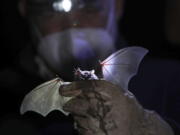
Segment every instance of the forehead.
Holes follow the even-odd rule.
[[[93,4],[101,3],[102,4],[107,1],[112,1],[110,0],[25,0],[29,3],[42,3],[40,4],[45,3],[43,4],[47,3],[45,4],[49,3],[60,2],[64,2],[69,1],[73,4],[79,4],[77,5],[86,4],[91,4],[95,3]]]
[[[99,10],[107,10],[109,5],[111,5],[110,2],[111,4],[113,0],[27,0],[27,7],[28,9],[30,14],[36,13],[35,14],[39,13],[50,12],[70,12],[85,8],[87,9],[87,8]]]

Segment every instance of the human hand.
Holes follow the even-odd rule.
[[[102,80],[93,80],[91,81],[77,81],[67,85],[63,85],[60,89],[60,94],[64,96],[71,97],[76,97],[71,100],[65,104],[66,105],[62,108],[66,111],[71,113],[74,117],[74,119],[77,124],[77,128],[80,134],[85,135],[144,135],[161,135],[159,134],[168,135],[173,135],[171,129],[156,113],[148,111],[143,109],[134,96],[134,95],[127,91],[125,91],[118,87],[106,81]]]

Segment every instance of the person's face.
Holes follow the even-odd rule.
[[[91,69],[97,64],[98,60],[103,59],[114,51],[114,28],[116,28],[116,22],[121,13],[121,8],[116,8],[122,6],[122,0],[25,0],[26,4],[21,6],[21,12],[23,13],[33,26],[32,33],[35,38],[39,38],[35,45],[38,54],[45,61],[46,65],[50,68],[56,73],[67,78],[73,78],[71,77],[67,77],[67,72],[63,72],[65,68],[70,74],[75,67],[82,67],[87,69]],[[39,3],[36,1],[40,1]]]

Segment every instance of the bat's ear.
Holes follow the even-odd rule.
[[[77,76],[81,74],[81,69],[79,67],[75,70],[74,74],[77,75]]]
[[[94,74],[95,72],[95,70],[91,70],[91,74]]]
[[[80,70],[79,66],[78,68],[76,68],[75,67],[74,72],[80,71]]]

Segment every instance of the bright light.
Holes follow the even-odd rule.
[[[69,12],[71,10],[72,4],[71,0],[63,0],[62,5],[64,9],[65,12]]]
[[[53,6],[56,11],[62,11],[69,12],[70,11],[72,7],[72,3],[71,0],[61,0],[63,1],[55,2],[54,1]]]

